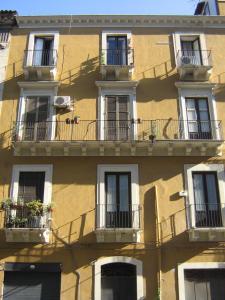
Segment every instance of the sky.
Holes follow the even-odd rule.
[[[199,0],[0,0],[0,9],[4,10],[5,9],[16,10],[21,15],[41,15],[72,14],[76,15],[81,14],[152,14],[150,15],[158,14],[189,15],[193,15],[196,4]]]

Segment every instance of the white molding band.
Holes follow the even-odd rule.
[[[199,165],[186,164],[184,166],[185,184],[185,188],[188,192],[187,199],[187,205],[192,205],[195,203],[194,198],[193,180],[192,175],[193,172],[211,172],[213,171],[217,173],[218,183],[219,195],[221,204],[222,212],[222,220],[224,227],[225,225],[225,209],[224,205],[225,201],[225,193],[224,195],[225,187],[225,168],[223,164],[197,164]],[[191,211],[189,215],[189,227],[194,228],[195,228],[195,214],[194,209],[191,209]]]
[[[223,262],[199,262],[197,263],[185,263],[178,265],[178,280],[179,296],[179,300],[189,300],[191,299],[186,299],[185,292],[185,283],[184,274],[185,270],[196,269],[225,269],[225,263]]]
[[[97,168],[97,204],[105,204],[105,173],[108,172],[130,172],[131,174],[131,201],[133,205],[139,205],[139,185],[138,166],[137,164],[123,165],[115,165],[111,164],[109,165],[98,165]],[[100,228],[104,228],[105,226],[105,216],[101,216],[101,217],[97,219],[97,227]],[[133,221],[133,228],[138,228],[139,224],[138,214],[137,216],[135,213]],[[102,212],[100,209],[96,215],[100,215]]]
[[[134,258],[123,256],[112,256],[114,257],[99,258],[94,264],[94,281],[95,285],[94,286],[94,299],[97,300],[102,300],[101,295],[101,267],[104,265],[112,263],[124,263],[131,264],[136,266],[137,282],[137,300],[143,300],[144,298],[144,294],[143,273],[143,262]]]
[[[32,165],[13,165],[12,173],[12,177],[10,193],[10,198],[11,198],[16,202],[18,198],[19,182],[19,178],[20,172],[45,172],[44,196],[43,203],[43,204],[47,205],[51,203],[52,197],[52,181],[53,169],[53,165],[48,165],[34,164]]]

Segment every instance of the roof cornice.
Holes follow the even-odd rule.
[[[142,27],[165,28],[199,28],[225,28],[225,16],[184,16],[142,15],[105,15],[107,16],[99,15],[55,15],[53,16],[17,16],[17,21],[20,28],[52,28],[75,27],[111,27]]]

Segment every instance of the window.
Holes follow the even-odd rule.
[[[189,138],[192,139],[210,139],[212,138],[211,129],[211,125],[209,112],[208,103],[208,99],[194,98],[186,98],[186,108],[187,112],[188,128]]]
[[[224,168],[223,164],[201,164],[197,165],[185,165],[185,170],[186,182],[188,193],[188,199],[187,207],[189,207],[188,214],[188,219],[189,227],[194,228],[214,228],[223,227],[225,224],[224,213],[223,209],[224,205],[224,189],[225,177]]]
[[[178,272],[179,294],[179,299],[186,300],[194,299],[199,300],[223,300],[225,292],[225,264],[223,263],[215,262],[211,263],[207,262],[201,262],[197,263],[185,263],[178,266]]]
[[[33,65],[36,66],[47,66],[54,65],[54,59],[53,61],[54,54],[53,56],[54,48],[53,50],[54,42],[54,37],[51,36],[47,37],[43,37],[39,36],[41,37],[35,37],[34,46],[33,61]]]
[[[24,121],[23,140],[44,140],[48,138],[48,128],[50,123],[48,123],[49,113],[49,104],[50,100],[49,97],[45,96],[30,96],[25,99],[25,112]]]
[[[98,165],[98,180],[97,184],[98,188],[97,201],[97,228],[101,229],[104,228],[133,228],[137,229],[140,228],[140,211],[139,200],[138,177],[138,165]]]
[[[221,227],[222,225],[221,209],[218,188],[218,181],[216,172],[193,172],[192,177],[193,175],[193,185],[194,195],[195,205],[194,203],[195,209],[195,221],[196,227]]]
[[[131,134],[130,130],[131,128],[131,124],[129,108],[129,96],[124,95],[120,96],[115,96],[111,95],[113,96],[106,96],[105,103],[105,110],[106,114],[105,121],[105,139],[108,140],[127,140],[130,138]]]
[[[16,202],[19,198],[23,198],[25,201],[36,200],[40,200],[46,205],[50,204],[51,200],[52,184],[52,165],[14,165],[13,168],[11,188],[11,198]]]
[[[127,53],[128,55],[127,48],[127,36],[107,36],[107,65],[127,65]]]
[[[94,277],[95,283],[95,300],[116,300],[120,299],[127,300],[141,300],[145,298],[144,292],[142,262],[139,260],[130,257],[122,256],[116,256],[114,257],[110,257],[98,259],[95,263]]]
[[[136,300],[137,298],[136,267],[135,265],[124,263],[112,263],[101,266],[101,300],[117,300],[121,299],[126,300]]]
[[[113,227],[120,228],[130,228],[132,225],[132,217],[131,194],[131,173],[105,173],[106,198],[106,227],[113,228]]]

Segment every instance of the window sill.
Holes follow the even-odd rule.
[[[102,243],[136,243],[140,242],[140,235],[141,229],[135,228],[99,228],[95,230],[95,231],[97,242]]]
[[[225,227],[217,227],[213,228],[209,227],[207,228],[191,228],[188,230],[189,234],[189,240],[193,242],[212,242],[225,241]]]

